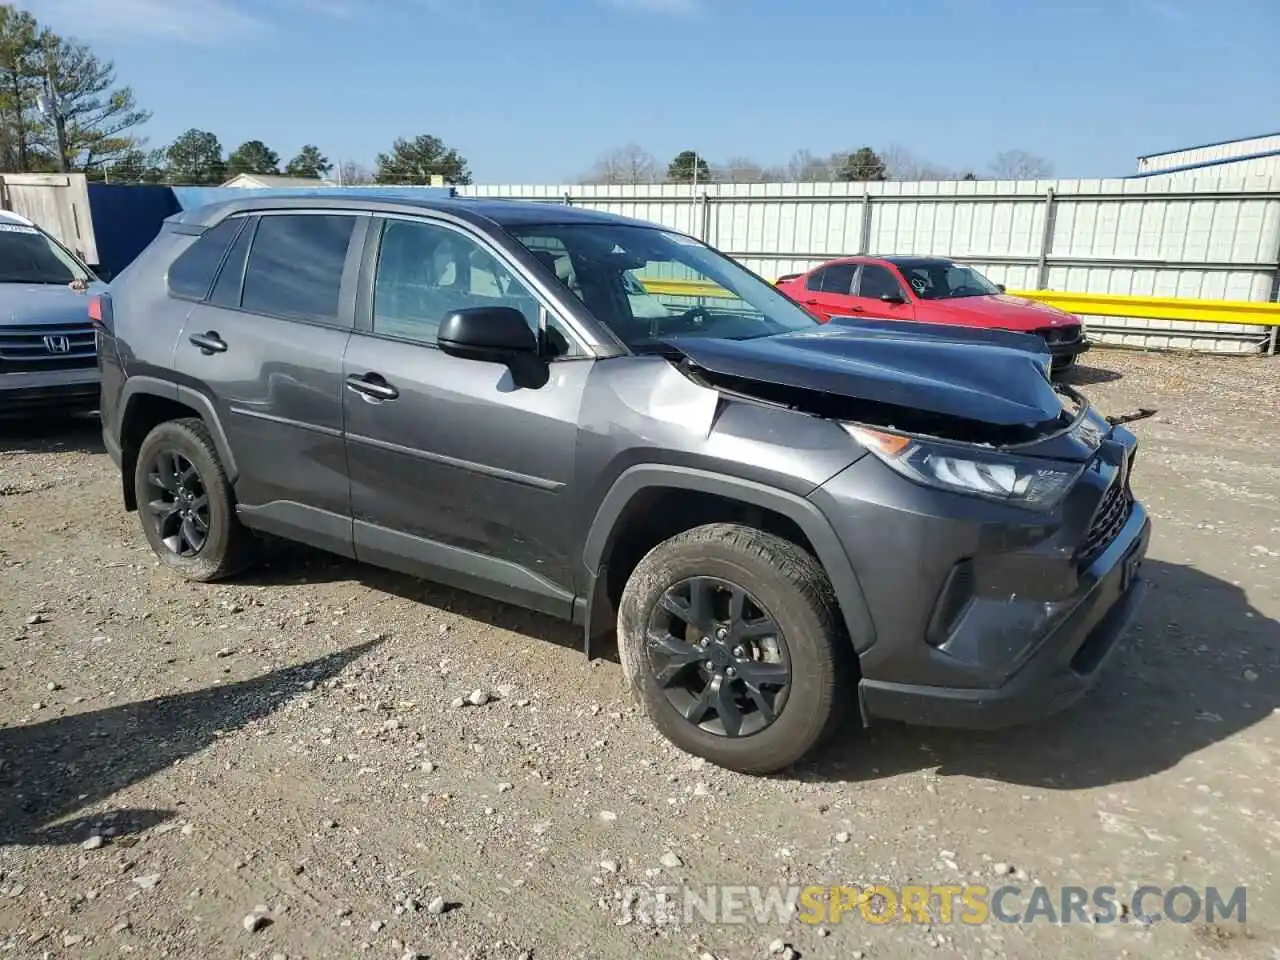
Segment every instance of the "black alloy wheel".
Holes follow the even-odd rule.
[[[682,580],[668,588],[654,605],[648,623],[649,660],[653,675],[669,703],[690,723],[708,733],[727,738],[750,737],[773,725],[786,706],[792,683],[791,661],[785,638],[774,617],[742,587],[721,578],[704,576]]]
[[[153,525],[159,540],[174,554],[183,558],[196,558],[204,548],[210,533],[210,501],[204,482],[196,465],[184,454],[170,449],[162,449],[154,455],[147,473],[147,489],[144,495],[148,520]]]

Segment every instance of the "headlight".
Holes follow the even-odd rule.
[[[929,486],[1039,510],[1049,510],[1060,501],[1082,473],[1085,465],[1040,461],[919,440],[901,435],[845,424],[845,429],[851,436],[888,466],[909,479]]]

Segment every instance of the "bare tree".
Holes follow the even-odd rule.
[[[896,181],[927,181],[960,179],[960,175],[930,161],[919,157],[904,147],[897,145],[892,145],[878,153],[885,165],[888,179]]]
[[[1016,149],[999,153],[989,162],[988,169],[996,178],[1018,180],[1043,179],[1053,177],[1053,166],[1047,159]]]
[[[799,182],[833,181],[837,179],[837,172],[847,160],[847,154],[837,154],[824,158],[817,156],[807,149],[802,149],[795,152],[787,165],[787,179]]]
[[[723,164],[716,164],[712,166],[712,171],[716,179],[722,182],[739,183],[750,183],[765,182],[766,172],[762,166],[749,157],[736,156],[730,158]]]
[[[629,143],[601,155],[587,174],[579,180],[584,183],[619,184],[637,184],[661,182],[663,178],[656,157],[635,143]]]
[[[369,169],[353,160],[342,161],[338,166],[337,179],[342,186],[350,186],[366,185],[374,183],[374,175]]]

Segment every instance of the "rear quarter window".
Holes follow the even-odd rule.
[[[257,226],[244,274],[241,308],[250,312],[282,318],[331,322],[337,320],[344,267],[357,218],[347,214],[284,214],[261,217]]]
[[[237,237],[245,222],[243,218],[233,218],[224,221],[206,231],[178,257],[172,263],[168,272],[168,287],[171,294],[186,299],[203,300],[208,295],[215,276],[225,256]]]

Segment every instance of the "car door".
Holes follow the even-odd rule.
[[[240,224],[211,289],[193,306],[175,349],[175,370],[212,403],[235,460],[238,509],[248,525],[352,556],[350,492],[342,433],[343,402],[342,357],[351,333],[362,238],[371,217],[351,212],[292,210],[237,218]]]
[[[545,306],[494,246],[470,228],[424,216],[375,220],[376,247],[366,256],[359,321],[343,362],[346,439],[357,557],[561,616],[571,615],[575,569],[569,531],[563,522],[566,501],[572,494],[580,405],[592,362],[552,316],[547,340],[559,344],[558,357],[546,365],[546,381],[539,386],[521,385],[505,365],[449,356],[436,347],[436,332],[443,319],[454,310],[485,305],[511,306],[521,311],[536,331]]]
[[[884,265],[872,263],[864,263],[859,270],[851,302],[859,315],[874,318],[910,320],[915,318],[914,305],[894,272]]]
[[[842,262],[830,264],[813,271],[808,277],[799,298],[802,304],[824,321],[836,316],[849,316],[858,312],[851,295],[857,270],[857,263]]]

